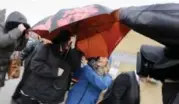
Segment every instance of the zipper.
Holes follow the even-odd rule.
[[[77,104],[81,104],[80,103],[87,91],[89,84],[89,82],[85,88],[85,90],[82,95],[82,96]]]

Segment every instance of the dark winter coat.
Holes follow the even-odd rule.
[[[24,70],[23,75],[21,80],[16,88],[15,93],[14,91],[13,97],[14,99],[18,99],[21,95],[21,94],[20,92],[26,81],[29,75],[31,75],[32,70],[31,72],[29,65],[30,67],[31,60],[35,55],[36,54],[38,50],[40,45],[43,44],[43,43],[38,40],[33,40],[32,42],[30,39],[26,47],[20,52],[20,56],[21,60],[22,60],[26,61],[24,63]]]
[[[74,64],[78,61],[74,61],[73,60],[75,59],[67,58],[72,60],[71,61],[70,62],[62,56],[58,50],[55,45],[50,44],[48,45],[41,45],[39,48],[39,50],[32,59],[31,62],[30,66],[29,66],[32,72],[29,76],[23,88],[22,89],[24,93],[37,100],[46,104],[57,104],[64,101],[64,98],[65,94],[69,87],[69,84],[71,80],[71,73],[72,69],[75,65],[72,65],[71,62],[73,61],[73,64]],[[71,49],[68,56],[75,56],[71,58],[75,58],[76,55],[71,55],[71,51],[75,51]],[[58,69],[63,70],[63,74],[60,76],[58,75],[59,71],[60,70]],[[78,62],[80,61],[79,59]]]

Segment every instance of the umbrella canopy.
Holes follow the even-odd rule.
[[[43,19],[37,23],[32,27],[32,31],[37,32],[35,33],[39,34],[43,37],[48,36],[45,34],[49,34],[49,31],[47,30],[49,30],[51,26],[51,22],[52,16],[49,16]]]
[[[118,13],[118,11],[114,11],[110,9],[100,5],[88,5],[90,6],[80,7],[82,8],[65,9],[61,10],[58,12],[50,19],[51,21],[49,26],[51,26],[48,30],[49,34],[45,34],[45,36],[39,33],[41,36],[49,39],[53,39],[58,35],[60,31],[65,29],[71,31],[73,35],[74,34],[77,35],[77,48],[81,50],[86,56],[87,57],[91,57],[102,56],[106,57],[110,56],[110,55],[114,49],[122,39],[129,31],[130,29],[126,26],[120,23],[116,17]],[[49,24],[48,20],[46,24]],[[37,28],[33,30],[38,30],[38,28]]]
[[[122,8],[119,11],[119,13],[120,21],[131,28],[137,32],[141,33],[141,34],[159,42],[160,43],[169,47],[178,47],[179,45],[179,4],[175,3],[167,3],[165,4],[160,4],[141,6],[132,7]]]

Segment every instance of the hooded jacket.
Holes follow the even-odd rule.
[[[9,60],[10,56],[14,50],[17,43],[17,40],[21,37],[22,33],[18,28],[17,28],[18,24],[21,24],[21,23],[25,24],[30,27],[27,23],[27,18],[26,20],[25,16],[18,12],[12,12],[8,17],[4,25],[5,18],[5,14],[6,12],[7,11],[3,10],[1,11],[0,12],[0,87],[2,87],[4,85],[5,75],[8,69]],[[11,27],[13,22],[17,24],[17,26],[13,27]]]

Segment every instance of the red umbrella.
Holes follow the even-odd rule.
[[[110,55],[115,48],[122,39],[129,31],[130,29],[126,26],[122,24],[118,21],[119,19],[115,16],[118,16],[119,11],[112,11],[112,10],[100,5],[89,5],[91,6],[87,6],[80,8],[67,9],[61,10],[57,13],[50,19],[51,21],[49,26],[48,31],[51,34],[42,35],[39,33],[41,36],[46,38],[51,39],[55,38],[62,29],[67,29],[77,36],[77,48],[81,50],[81,51],[85,53],[86,57],[91,57],[102,56],[106,57],[110,56]],[[48,20],[46,23],[49,24]]]
[[[49,30],[51,27],[51,20],[53,16],[49,16],[43,19],[37,23],[32,27],[32,31],[33,31],[40,35],[41,37],[46,38],[48,39],[47,35],[48,36],[47,34],[49,34]]]

